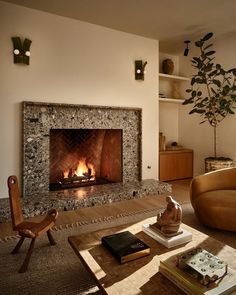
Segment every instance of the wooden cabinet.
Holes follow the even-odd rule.
[[[159,179],[163,181],[167,181],[180,179],[191,178],[193,177],[193,150],[187,149],[182,149],[184,150],[170,151],[162,151],[158,154],[160,154],[159,163]]]

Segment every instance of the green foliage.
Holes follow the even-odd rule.
[[[220,64],[213,63],[215,51],[208,49],[214,45],[205,43],[213,36],[213,33],[209,33],[195,43],[195,46],[199,48],[200,52],[199,57],[193,57],[191,61],[192,65],[196,70],[196,74],[191,78],[191,87],[185,91],[191,96],[183,102],[184,105],[193,104],[193,107],[189,114],[193,114],[195,113],[200,114],[203,118],[202,124],[203,123],[208,121],[211,126],[217,127],[222,120],[229,114],[234,114],[234,105],[236,101],[236,68],[228,70],[224,70]],[[205,87],[205,92],[203,91]]]
[[[199,57],[192,57],[191,63],[196,72],[196,74],[192,76],[190,88],[186,90],[189,96],[183,103],[184,105],[193,104],[193,107],[189,114],[199,114],[203,119],[200,124],[207,122],[214,128],[214,146],[215,158],[216,156],[216,128],[225,117],[229,114],[234,114],[236,98],[236,67],[226,71],[221,65],[213,62],[215,53],[216,53],[212,48],[213,44],[207,44],[214,34],[210,32],[197,42],[195,42],[195,46],[199,48]]]

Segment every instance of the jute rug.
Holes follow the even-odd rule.
[[[64,294],[73,295],[80,295],[91,294],[96,295],[101,294],[89,274],[80,262],[78,258],[74,253],[67,241],[68,236],[104,228],[137,221],[153,216],[157,215],[157,209],[148,210],[141,212],[132,213],[122,216],[111,216],[107,218],[95,221],[88,222],[85,224],[77,224],[69,225],[65,228],[55,230],[53,234],[57,244],[56,246],[49,246],[46,236],[36,241],[36,244],[27,273],[19,274],[18,270],[24,258],[29,244],[25,242],[22,247],[21,251],[16,255],[9,254],[17,242],[16,237],[10,237],[4,241],[0,242],[0,295],[16,295],[20,294],[27,295],[43,295],[41,294],[60,295]],[[183,204],[183,222],[209,235],[214,237],[231,246],[236,248],[236,238],[234,233],[230,233],[212,230],[204,227],[199,224],[195,216],[192,208],[190,204]]]
[[[18,274],[18,270],[25,257],[29,245],[29,241],[25,241],[18,254],[12,256],[10,253],[18,241],[18,236],[10,236],[0,241],[0,295],[16,295],[20,294],[27,295],[48,295],[56,295],[69,294],[67,295],[101,294],[90,275],[83,266],[67,241],[68,236],[92,231],[138,221],[156,215],[158,210],[156,209],[148,209],[137,212],[131,212],[88,221],[80,223],[76,223],[54,229],[53,235],[58,245],[50,246],[46,235],[36,241],[36,243],[27,272],[22,274]]]

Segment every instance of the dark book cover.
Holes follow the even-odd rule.
[[[128,231],[118,233],[102,237],[102,243],[116,258],[120,263],[124,263],[150,254],[150,247],[134,235]]]

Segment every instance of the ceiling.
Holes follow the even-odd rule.
[[[236,0],[159,0],[39,0],[5,0],[5,2],[9,2],[58,15],[80,20],[118,30],[135,34],[154,39],[160,40],[160,50],[164,52],[177,53],[184,49],[184,40],[188,39],[194,41],[208,32],[213,31],[216,38],[224,38],[233,34],[236,36]]]

